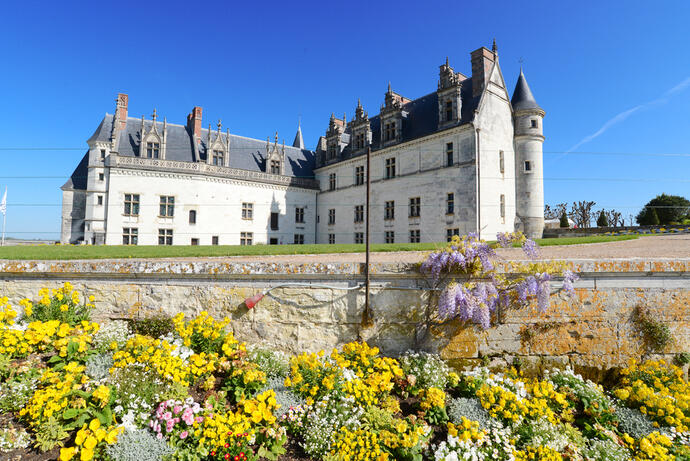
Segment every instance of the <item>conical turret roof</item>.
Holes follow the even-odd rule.
[[[521,68],[520,73],[511,101],[512,106],[515,111],[521,110],[536,109],[542,110],[536,101],[528,85],[522,69]]]
[[[292,146],[300,149],[304,149],[304,143],[302,134],[301,129],[301,123],[302,122],[298,123],[298,129]]]

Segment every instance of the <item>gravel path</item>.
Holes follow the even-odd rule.
[[[637,239],[613,242],[543,247],[539,250],[543,259],[597,259],[620,258],[690,258],[690,234],[641,237]],[[195,259],[235,262],[268,262],[301,264],[323,262],[334,263],[365,262],[365,253],[342,253],[340,254],[294,255],[254,256],[239,256]],[[371,263],[407,263],[420,262],[429,252],[379,252],[371,254]],[[527,258],[520,248],[497,249],[498,254],[501,258],[518,260]]]

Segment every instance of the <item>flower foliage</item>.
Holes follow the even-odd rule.
[[[422,272],[429,274],[434,285],[440,292],[437,305],[439,317],[443,320],[454,319],[471,322],[485,329],[490,328],[492,317],[496,316],[499,310],[526,305],[530,300],[535,299],[540,310],[544,311],[548,308],[552,281],[555,276],[561,276],[563,280],[563,289],[572,294],[573,284],[577,277],[573,272],[566,269],[565,263],[549,262],[514,263],[511,276],[496,270],[497,255],[494,246],[480,239],[474,233],[466,236],[455,236],[445,249],[431,253],[421,266]],[[498,240],[501,246],[507,246],[513,243],[519,243],[528,257],[535,260],[538,256],[538,248],[535,242],[526,238],[521,232],[510,234],[498,233]]]

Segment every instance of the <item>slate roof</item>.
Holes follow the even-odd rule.
[[[260,172],[265,172],[266,156],[266,141],[258,140],[230,134],[229,167],[234,168]],[[186,126],[167,123],[166,160],[195,162],[192,136]],[[284,175],[303,178],[314,178],[314,153],[308,150],[295,148],[286,144],[285,149],[286,162]],[[120,133],[118,154],[122,156],[138,157],[141,132],[141,119],[127,118],[126,128]],[[109,141],[114,116],[107,113],[94,134],[89,138],[89,142],[96,141]],[[199,148],[200,161],[206,162],[206,144],[208,137],[208,129],[202,129],[201,138]],[[163,134],[163,123],[157,120],[156,125],[159,134]],[[148,133],[153,121],[148,120],[144,122],[144,129]],[[221,133],[221,140],[225,146],[227,136],[226,133]],[[217,132],[212,129],[212,142],[216,140]]]
[[[532,93],[528,85],[522,69],[521,68],[520,73],[511,101],[512,106],[514,111],[522,110],[537,109],[541,110]]]
[[[88,158],[89,152],[87,151],[82,158],[80,162],[70,177],[67,181],[61,188],[63,190],[69,190],[73,189],[78,190],[87,190],[88,162]]]
[[[402,143],[426,136],[438,132],[438,94],[434,92],[402,104],[403,119],[402,128]],[[461,93],[462,103],[460,124],[472,122],[474,111],[478,105],[479,97],[472,98],[472,79],[468,78],[462,81]],[[372,135],[372,142],[371,146],[372,152],[381,148],[381,123],[379,114],[369,118]],[[349,144],[337,159],[327,162],[319,163],[319,166],[339,162],[351,158],[358,157],[365,154],[364,149],[353,153]],[[342,137],[349,139],[350,133],[349,126]]]

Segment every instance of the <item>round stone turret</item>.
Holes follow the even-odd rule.
[[[516,190],[516,211],[522,231],[530,238],[542,238],[544,226],[543,153],[543,119],[546,112],[539,106],[534,98],[521,68],[520,73],[511,102],[513,108],[514,126],[514,138]]]

